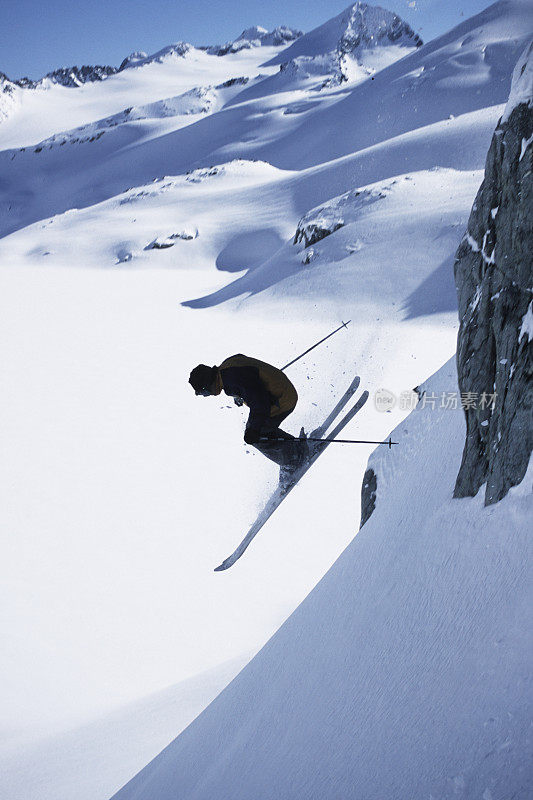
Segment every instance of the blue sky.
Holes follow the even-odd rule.
[[[98,0],[94,2],[74,2],[70,0],[7,0],[3,5],[0,32],[0,69],[13,79],[25,76],[37,78],[57,67],[86,64],[108,64],[118,66],[124,57],[134,50],[142,50],[151,53],[172,42],[184,40],[196,45],[221,43],[236,38],[243,28],[258,24],[270,29],[282,24],[308,31],[339,13],[350,4],[348,0],[288,0],[273,2],[256,0],[217,2],[210,0],[152,0]],[[376,0],[373,4],[393,10],[406,20],[427,41],[490,5],[489,0]]]

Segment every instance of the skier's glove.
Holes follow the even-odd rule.
[[[244,401],[242,398],[238,397],[234,397],[234,402],[238,407],[242,407],[244,405]]]
[[[244,436],[244,441],[248,444],[254,444],[260,441],[260,432],[251,428],[246,430]]]

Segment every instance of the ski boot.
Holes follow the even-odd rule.
[[[285,493],[293,481],[294,476],[307,461],[309,457],[309,443],[303,427],[302,426],[298,439],[294,439],[295,447],[292,453],[290,454],[286,463],[280,466],[279,483],[283,493]]]

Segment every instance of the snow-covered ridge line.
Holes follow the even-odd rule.
[[[231,53],[239,52],[241,50],[264,46],[284,47],[302,36],[303,32],[297,29],[292,29],[285,26],[279,26],[270,32],[266,29],[260,26],[254,26],[243,31],[238,38],[231,42],[228,42],[223,45],[217,45],[198,49],[205,49],[209,54],[221,56]]]
[[[33,89],[53,84],[59,84],[69,88],[76,88],[87,83],[101,81],[126,69],[145,66],[154,63],[163,63],[171,59],[184,57],[195,50],[204,51],[209,55],[222,56],[259,46],[284,47],[303,35],[302,31],[284,26],[279,26],[270,32],[260,26],[255,26],[243,31],[238,38],[223,45],[205,46],[195,47],[185,41],[179,41],[165,47],[153,54],[149,55],[143,51],[135,51],[123,59],[119,67],[107,65],[90,65],[62,67],[45,74],[42,78],[35,80],[25,77],[13,81],[0,71],[0,90],[3,83],[25,89]]]
[[[58,69],[48,73],[42,78],[35,81],[25,77],[11,82],[16,86],[23,89],[33,89],[51,84],[59,84],[69,88],[76,88],[86,83],[102,81],[112,75],[116,74],[119,70],[113,66],[105,65],[84,65],[80,67],[76,66],[58,68]]]
[[[220,108],[224,98],[228,96],[228,90],[238,91],[251,80],[247,77],[242,76],[229,79],[219,84],[195,87],[179,95],[162,99],[148,104],[128,107],[117,113],[103,119],[65,131],[60,131],[41,141],[31,148],[19,147],[19,153],[31,149],[35,154],[47,149],[68,144],[82,144],[98,140],[108,131],[129,123],[147,120],[158,120],[177,117],[191,117],[197,115],[206,115]]]

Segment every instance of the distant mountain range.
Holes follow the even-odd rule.
[[[220,57],[256,47],[275,47],[281,50],[267,63],[283,65],[300,57],[313,58],[331,55],[330,60],[338,65],[339,73],[346,76],[345,63],[347,59],[359,59],[362,52],[393,44],[410,47],[422,45],[422,41],[406,22],[393,12],[361,2],[356,2],[328,22],[305,34],[301,30],[279,26],[270,31],[260,26],[254,26],[246,29],[234,40],[220,45],[195,47],[183,41],[170,45],[151,55],[141,51],[133,52],[123,60],[118,68],[110,65],[87,65],[58,68],[35,81],[26,77],[13,81],[0,71],[0,92],[7,94],[13,92],[16,88],[33,89],[44,86],[48,83],[59,84],[69,88],[76,88],[88,83],[101,81],[125,69],[185,56],[189,52],[196,49]]]

